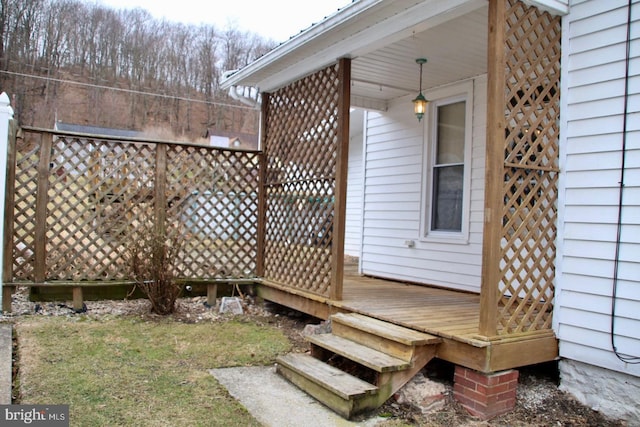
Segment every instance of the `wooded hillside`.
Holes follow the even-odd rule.
[[[219,81],[223,72],[239,68],[274,47],[274,43],[254,34],[242,32],[234,28],[219,29],[211,25],[187,25],[155,19],[145,9],[116,10],[97,4],[73,0],[0,0],[0,89],[12,97],[16,115],[21,124],[49,128],[58,120],[71,123],[147,131],[153,137],[193,140],[204,135],[208,128],[232,131],[257,132],[257,112],[233,100],[219,89]]]

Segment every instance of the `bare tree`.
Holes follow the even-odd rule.
[[[239,68],[269,50],[274,44],[254,34],[242,32],[234,26],[221,31],[210,25],[193,26],[154,19],[147,10],[139,9],[114,10],[107,7],[78,0],[0,0],[0,71],[0,82],[5,90],[18,96],[22,123],[49,127],[53,111],[57,109],[70,120],[120,127],[141,128],[151,125],[170,125],[174,133],[200,135],[204,132],[199,126],[224,121],[227,128],[240,127],[230,107],[219,108],[212,103],[228,105],[234,103],[218,87],[223,71]],[[82,83],[82,85],[60,84],[61,80]],[[238,109],[235,115],[242,117],[244,109]],[[193,98],[197,103],[184,101]],[[127,90],[118,92],[109,88]]]

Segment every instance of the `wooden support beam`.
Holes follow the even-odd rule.
[[[155,195],[155,210],[156,232],[160,235],[164,235],[165,231],[166,221],[167,202],[166,185],[167,152],[167,146],[164,144],[158,144],[156,147]]]
[[[489,345],[485,347],[478,347],[452,339],[444,339],[438,348],[436,356],[438,358],[452,363],[458,365],[463,366],[483,372],[489,372],[491,349]]]
[[[267,285],[259,285],[256,289],[257,295],[261,298],[305,313],[317,318],[325,320],[329,318],[330,312],[330,306],[324,301],[316,300],[305,296],[293,294],[287,291],[274,288]]]
[[[529,340],[526,336],[509,341],[492,343],[491,357],[489,362],[488,371],[493,372],[523,366],[537,364],[549,361],[556,360],[558,356],[558,341],[552,331],[547,334],[533,334]]]
[[[15,291],[15,286],[8,285],[4,284],[2,288],[2,312],[7,313],[12,313],[12,295]]]
[[[346,221],[346,201],[347,183],[349,140],[351,62],[350,58],[341,58],[338,69],[339,75],[338,126],[338,136],[335,185],[334,217],[332,237],[332,274],[330,298],[337,301],[342,299],[344,270],[344,252]]]
[[[502,342],[492,342],[483,347],[479,347],[465,343],[455,339],[444,339],[438,348],[436,357],[446,361],[482,372],[487,373],[547,362],[557,359],[558,351],[558,341],[551,331],[545,335],[534,335],[530,338],[523,336],[518,339],[509,340]]]
[[[485,203],[483,237],[482,272],[479,329],[479,334],[485,336],[493,336],[497,334],[498,286],[500,280],[501,232],[502,221],[504,169],[505,109],[505,0],[489,0],[488,47],[487,127],[485,169]]]
[[[81,287],[73,287],[72,289],[73,307],[74,311],[79,312],[80,312],[84,311],[83,288]]]
[[[270,97],[269,93],[262,93],[262,107],[260,128],[261,126],[260,136],[261,140],[260,145],[262,152],[259,157],[258,203],[257,236],[256,273],[257,277],[263,277],[265,270],[265,246],[266,224],[267,192],[266,180],[267,158],[266,153],[267,127],[266,125],[269,112],[268,106]]]
[[[213,284],[209,283],[211,284],[207,284],[207,304],[211,307],[215,307],[216,305],[217,293],[217,284]]]
[[[53,135],[50,133],[41,133],[41,146],[38,171],[36,197],[35,220],[35,232],[34,253],[35,257],[34,268],[34,281],[39,282],[44,282],[46,278],[46,242],[47,210],[51,159],[52,143]]]

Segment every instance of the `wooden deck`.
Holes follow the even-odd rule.
[[[480,307],[480,295],[415,285],[351,274],[345,277],[343,291],[343,300],[330,302],[332,306],[341,311],[357,312],[363,314],[413,329],[447,338],[453,338],[479,346],[483,346],[487,344],[477,339]]]
[[[355,312],[443,338],[436,357],[460,365],[483,372],[492,372],[555,360],[558,354],[557,340],[552,330],[529,334],[511,335],[496,339],[488,339],[479,335],[478,331],[480,308],[480,296],[476,294],[405,283],[357,275],[353,265],[346,265],[343,285],[343,300],[337,301],[293,291],[266,282],[258,287],[258,294],[264,298],[324,319],[337,312]]]

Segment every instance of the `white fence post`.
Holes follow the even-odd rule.
[[[10,100],[6,92],[0,93],[0,238],[3,238],[0,242],[0,264],[3,260],[4,238],[4,219],[5,203],[6,183],[7,161],[7,157],[9,130],[9,122],[13,117],[13,110],[10,105]],[[3,281],[4,265],[0,272],[0,311],[1,313],[3,289]]]

